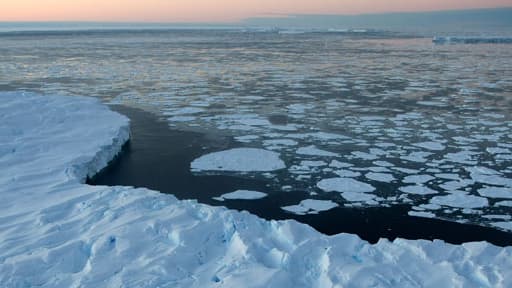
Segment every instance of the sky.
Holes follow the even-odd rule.
[[[247,18],[303,14],[361,14],[395,12],[428,11],[501,7],[512,6],[512,0],[369,0],[1,0],[0,11],[0,21],[91,21],[128,22],[237,22]]]

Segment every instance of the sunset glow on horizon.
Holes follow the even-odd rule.
[[[162,22],[235,22],[248,18],[266,15],[307,14],[359,14],[393,12],[427,11],[461,9],[490,8],[512,6],[512,0],[419,0],[415,1],[407,0],[392,0],[386,1],[362,0],[357,1],[349,0],[218,0],[148,0],[144,1],[134,0],[75,0],[71,1],[59,0],[2,0],[0,12],[0,21],[103,21]]]

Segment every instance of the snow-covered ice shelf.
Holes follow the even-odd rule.
[[[178,201],[175,197],[148,190],[122,187],[90,186],[83,184],[85,178],[99,171],[117,154],[129,136],[129,119],[111,111],[97,101],[89,98],[40,96],[15,92],[0,95],[0,287],[303,287],[512,287],[512,247],[501,248],[483,242],[452,245],[439,241],[382,240],[373,246],[353,235],[343,234],[328,237],[294,221],[266,221],[247,213],[202,205],[192,201]],[[301,202],[304,209],[326,209],[334,204],[325,202]],[[333,190],[339,191],[338,185],[343,181],[354,185],[358,183],[345,179],[333,181]],[[456,199],[436,198],[444,204]]]

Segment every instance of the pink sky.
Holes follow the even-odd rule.
[[[354,14],[388,12],[446,10],[512,6],[512,0],[390,0],[386,1],[376,0],[1,0],[0,11],[0,21],[123,21],[146,22],[231,22],[262,15],[279,14]]]

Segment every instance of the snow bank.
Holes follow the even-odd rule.
[[[450,245],[443,242],[396,240],[392,242],[384,240],[373,246],[353,235],[343,234],[328,237],[294,221],[266,221],[245,212],[239,212],[199,204],[194,201],[178,201],[175,197],[144,189],[82,185],[84,178],[101,169],[119,150],[122,143],[128,139],[128,119],[110,111],[93,99],[70,97],[47,97],[18,93],[0,93],[0,287],[371,287],[512,287],[512,248],[499,248],[484,242]]]

